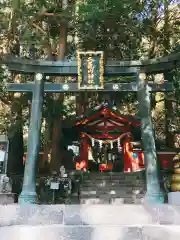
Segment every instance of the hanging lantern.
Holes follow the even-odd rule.
[[[121,153],[122,152],[122,148],[120,140],[120,138],[118,138],[117,141],[118,152]]]
[[[111,140],[110,145],[111,149],[113,149],[113,142]]]
[[[117,141],[118,149],[120,146],[120,138],[118,138]]]
[[[100,140],[99,143],[100,148],[102,148],[103,142],[104,141]]]
[[[95,139],[93,138],[91,139],[92,143],[93,148],[95,145]]]
[[[122,150],[122,146],[119,146],[118,148],[118,152],[121,153],[123,149]]]

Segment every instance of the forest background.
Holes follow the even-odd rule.
[[[85,0],[18,0],[0,0],[0,54],[19,56],[28,59],[66,60],[70,61],[76,59],[76,50],[97,50],[104,51],[105,59],[122,60],[128,60],[156,58],[180,51],[180,4],[178,0]],[[63,138],[62,129],[63,121],[80,115],[106,100],[115,103],[120,113],[133,115],[138,117],[138,106],[136,94],[130,93],[115,93],[106,95],[95,93],[59,94],[45,94],[43,114],[41,145],[44,161],[48,160],[48,154],[51,154],[50,168],[56,169],[62,156],[59,144]],[[6,90],[7,83],[11,81],[20,82],[33,81],[32,76],[23,76],[16,73],[13,77],[5,65],[0,65],[0,133],[8,135],[10,144],[9,155],[9,171],[20,172],[24,153],[26,151],[31,103],[31,94],[8,94]],[[174,141],[174,135],[179,133],[180,123],[180,69],[178,65],[172,72],[149,76],[150,80],[159,83],[165,80],[172,81],[175,87],[174,92],[166,94],[160,93],[152,94],[152,117],[156,132],[156,138],[162,145],[169,148],[180,147],[180,143]],[[72,81],[72,79],[65,79],[61,77],[47,77],[47,81],[53,82]],[[131,77],[121,78],[116,81],[135,81]],[[113,81],[109,77],[106,81]]]

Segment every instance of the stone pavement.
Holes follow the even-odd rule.
[[[0,206],[0,240],[83,240],[158,240],[162,239],[169,240],[180,240],[180,207],[163,204],[163,205],[103,205],[26,205],[22,206],[14,204],[12,205]]]

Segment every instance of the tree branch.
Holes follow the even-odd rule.
[[[175,103],[180,104],[180,102],[174,99],[166,99],[169,101],[171,101]],[[162,99],[157,101],[155,102],[158,103],[159,103],[166,100],[165,98]]]
[[[40,26],[33,22],[29,24],[33,25],[32,26],[39,30],[44,34],[46,34],[46,33]]]
[[[7,105],[10,105],[11,103],[11,102],[7,100],[7,99],[0,95],[0,101]]]

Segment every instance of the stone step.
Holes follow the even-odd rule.
[[[26,206],[22,205],[14,205],[0,206],[0,240],[53,240],[57,239],[66,240],[124,240],[141,240],[154,239],[158,240],[167,239],[180,240],[180,230],[179,226],[180,222],[180,214],[179,207],[165,204],[142,205],[126,204],[115,204],[97,204],[65,205],[34,205],[27,204]]]
[[[83,176],[141,176],[145,174],[145,170],[141,170],[143,171],[131,172],[89,172],[83,173]]]
[[[84,197],[80,198],[80,203],[83,204],[83,203],[88,204],[86,203],[93,204],[108,204],[106,205],[111,204],[124,204],[122,203],[128,204],[126,203],[130,204],[131,203],[142,204],[144,200],[143,200],[145,196],[141,196],[134,198],[136,197],[129,197],[119,196],[111,198],[109,196],[103,197],[99,197],[93,196],[95,197],[90,197],[88,198]]]
[[[82,192],[83,191],[87,192],[88,191],[92,191],[101,192],[103,191],[108,192],[112,191],[119,192],[139,192],[144,191],[147,189],[144,187],[118,187],[120,186],[116,187],[99,187],[93,186],[95,187],[90,187],[86,186],[88,187],[81,187],[80,191]]]
[[[123,187],[117,186],[111,187],[113,186],[106,187],[108,186],[102,187],[98,187],[96,186],[92,187],[86,186],[88,187],[81,187],[81,194],[98,194],[102,193],[115,194],[119,194],[117,193],[121,194],[124,193],[133,194],[131,193],[137,194],[145,191],[147,189],[144,187]]]
[[[91,204],[89,205],[94,204],[110,204],[110,200],[111,201],[109,197],[103,198],[93,197],[95,198],[90,197],[92,198],[86,198],[82,197],[80,200],[80,204]]]
[[[143,200],[145,196],[146,195],[134,196],[113,196],[113,197],[106,195],[108,196],[104,195],[106,196],[91,196],[87,197],[83,196],[80,198],[80,203],[83,203],[88,204],[86,203],[93,204],[124,204],[122,203],[128,204],[133,203],[137,204],[141,204],[145,201]]]
[[[141,188],[142,187],[146,187],[146,186],[145,182],[143,185],[143,183],[139,184],[132,184],[122,183],[124,184],[120,183],[105,183],[101,182],[103,183],[83,183],[82,186],[85,187],[98,187],[96,188],[100,187],[98,188],[109,187],[107,188],[111,187],[124,188],[130,188],[137,187]]]
[[[107,174],[99,173],[92,173],[85,175],[83,175],[83,179],[126,179],[124,180],[129,179],[145,178],[145,177],[144,173],[140,172],[142,173],[138,172],[140,173],[128,173],[124,174],[126,173],[120,174],[121,173],[113,174],[109,174],[105,173]]]
[[[119,173],[114,174],[106,173],[93,173],[86,176],[83,180],[80,197],[81,198],[80,202],[84,204],[118,204],[117,202],[129,204],[133,203],[137,204],[141,204],[143,199],[146,187],[146,182],[144,177],[140,173],[139,176],[141,176],[137,179],[137,173],[129,173],[125,174],[123,173],[119,174]]]
[[[81,194],[84,193],[84,194],[93,192],[98,193],[102,192],[114,194],[115,193],[121,193],[125,192],[127,193],[138,192],[136,193],[144,191],[144,189],[134,189],[128,188],[130,189],[124,188],[126,189],[122,188],[123,189],[117,188],[118,189],[108,188],[110,189],[104,188],[100,189],[99,187],[99,189],[93,188],[94,189],[90,188],[84,188],[80,190]]]
[[[108,187],[112,186],[113,188],[113,186],[117,187],[115,186],[119,187],[117,186],[122,187],[137,187],[146,186],[146,183],[142,183],[138,184],[134,183],[129,183],[123,182],[125,183],[110,182],[87,182],[80,184],[83,186],[90,186],[103,187],[108,186]]]
[[[107,182],[118,183],[142,183],[146,182],[145,179],[141,179],[137,181],[137,180],[128,179],[124,180],[123,178],[123,180],[117,179],[111,179],[113,180],[109,179],[87,179],[83,181],[83,183],[85,182],[89,182],[90,184],[90,182],[94,183],[99,182],[105,182],[109,183]]]
[[[119,179],[121,180],[134,179],[132,180],[137,179],[144,178],[144,177],[130,176],[120,176],[116,175],[118,176],[90,176],[89,179],[115,179],[113,180]]]
[[[121,197],[125,198],[132,197],[130,198],[135,197],[139,197],[144,196],[145,192],[143,193],[136,193],[138,194],[123,192],[118,192],[114,193],[106,192],[97,192],[93,191],[95,192],[84,192],[80,194],[80,198],[86,198],[95,197],[100,198],[105,197],[107,196],[112,198],[116,197],[120,197],[121,199]]]
[[[134,225],[151,224],[155,223],[160,224],[173,224],[180,225],[180,215],[179,206],[174,206],[166,204],[148,204],[135,206],[133,205],[118,206],[104,205],[92,205],[88,206],[78,205],[40,205],[32,204],[22,205],[16,204],[12,205],[6,205],[4,206],[0,205],[0,231],[2,227],[9,226],[27,225],[36,226],[41,225],[41,226],[53,224],[66,225],[89,225],[112,225]],[[6,240],[6,238],[3,238],[0,233],[0,240]],[[24,239],[22,236],[18,239]],[[26,238],[30,239],[27,234]]]
[[[15,199],[17,198],[16,194],[10,193],[0,193],[0,205],[11,204],[15,203]]]
[[[142,204],[143,202],[144,194],[143,196],[139,196],[135,198],[136,197],[125,197],[121,196],[117,197],[104,196],[96,197],[97,196],[87,198],[85,197],[81,197],[80,200],[80,204],[118,204]]]
[[[119,225],[114,223],[114,225],[107,225],[103,224],[99,225],[83,225],[85,226],[79,225],[55,225],[33,226],[28,225],[22,226],[14,226],[4,227],[0,229],[1,239],[4,240],[17,240],[21,239],[36,240],[50,240],[54,239],[69,240],[111,240],[109,239],[116,240],[122,240],[126,239],[131,240],[138,240],[157,239],[155,240],[170,239],[176,240],[180,239],[180,230],[179,226],[175,225],[159,225],[156,223],[150,224],[124,225]]]
[[[110,203],[111,204],[115,205],[124,204],[143,204],[144,200],[143,201],[144,196],[136,198],[111,198]]]
[[[83,195],[100,195],[104,194],[113,195],[111,196],[116,195],[120,195],[124,194],[129,195],[133,195],[144,194],[145,190],[143,189],[133,189],[135,190],[129,189],[130,190],[126,189],[112,190],[113,189],[109,190],[104,190],[106,189],[101,190],[87,189],[82,189],[80,193],[81,197]]]
[[[120,185],[122,184],[83,184],[82,183],[81,188],[91,188],[96,189],[94,188],[98,189],[109,188],[107,189],[111,188],[122,189],[128,188],[126,189],[142,188],[146,188],[146,184],[136,185],[131,184],[131,185],[129,184],[125,185],[127,184]]]
[[[97,180],[101,181],[99,180],[112,181],[145,181],[145,176],[143,179],[143,177],[136,179],[138,178],[129,178],[131,177],[123,178],[117,178],[103,177],[91,178],[93,177],[89,178],[83,178],[83,181],[89,181],[87,180],[92,181],[99,181]]]
[[[145,189],[146,187],[146,185],[119,185],[121,184],[117,185],[119,184],[113,185],[90,185],[86,184],[88,185],[81,185],[81,189],[98,189],[96,190],[100,189],[98,190],[105,189],[117,189],[115,190],[122,189]]]
[[[89,188],[83,188],[83,190],[82,188],[80,192],[82,195],[82,193],[86,194],[87,193],[94,193],[92,192],[96,193],[94,192],[99,193],[109,193],[113,194],[118,193],[132,193],[136,194],[146,191],[145,189],[130,189],[132,188],[126,189],[128,188],[122,189],[97,189],[93,188],[92,190],[92,188],[88,189]]]
[[[108,204],[106,205],[111,204],[132,204],[130,203],[135,204],[143,204],[144,200],[144,196],[134,198],[130,197],[117,196],[116,198],[111,198],[107,196],[108,197],[104,197],[98,198],[99,197],[84,198],[86,197],[80,198],[80,204]]]
[[[103,176],[104,177],[91,177],[83,178],[83,181],[89,180],[92,181],[102,180],[111,181],[118,181],[116,180],[123,181],[135,181],[138,179],[135,177],[122,177],[124,178],[120,177],[112,177],[112,178],[108,176],[107,177]],[[145,180],[143,177],[142,180]]]

